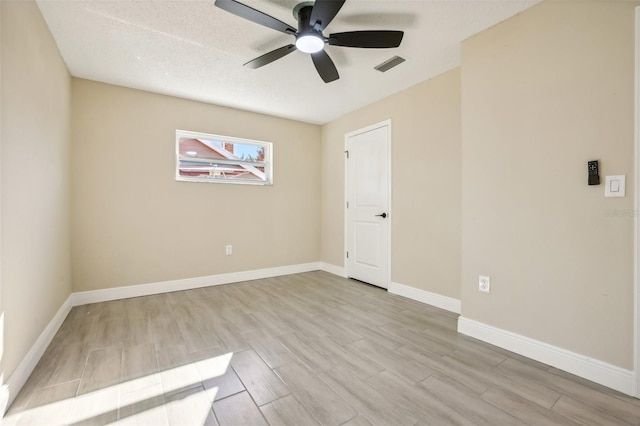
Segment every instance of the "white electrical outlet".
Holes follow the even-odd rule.
[[[232,245],[226,245],[225,250],[226,255],[232,255],[233,251],[233,249]]]
[[[479,284],[478,289],[480,292],[484,292],[489,293],[490,291],[490,277],[488,276],[479,276]]]

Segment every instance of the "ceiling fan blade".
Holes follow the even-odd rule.
[[[286,46],[276,49],[252,60],[243,65],[249,68],[256,69],[268,64],[287,55],[292,52],[296,50],[295,45],[291,44]]]
[[[222,9],[235,15],[266,27],[288,34],[296,35],[297,30],[289,25],[273,17],[234,0],[216,0],[214,5]]]
[[[338,79],[339,79],[339,75],[334,63],[326,52],[327,51],[322,50],[318,52],[311,54],[312,59],[317,71],[325,83],[329,83]]]
[[[324,30],[335,17],[344,4],[346,0],[316,0],[313,6],[309,23],[313,28],[319,22],[319,30]]]
[[[367,48],[391,48],[398,47],[402,40],[404,32],[400,31],[380,30],[374,30],[372,31],[355,31],[330,34],[327,42],[331,45],[348,47]]]

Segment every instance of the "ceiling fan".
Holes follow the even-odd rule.
[[[324,49],[326,44],[337,46],[363,48],[392,48],[400,46],[403,36],[403,31],[379,30],[357,31],[334,33],[325,38],[323,32],[339,11],[344,4],[346,0],[317,0],[313,2],[307,1],[299,4],[294,8],[293,13],[298,22],[298,30],[291,26],[273,17],[234,0],[215,0],[215,6],[233,14],[258,24],[295,37],[295,44],[290,44],[274,50],[245,63],[244,66],[255,69],[263,66],[283,57],[296,50],[310,54],[313,62],[321,78],[327,83],[337,80],[340,76],[332,60]]]

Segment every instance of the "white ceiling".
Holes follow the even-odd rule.
[[[100,0],[58,1],[39,0],[38,4],[72,76],[294,119],[316,124],[322,124],[458,66],[460,61],[459,45],[461,41],[535,4],[539,0],[375,0],[348,0],[324,33],[360,30],[392,29],[406,32],[401,47],[394,49],[360,49],[328,46],[326,50],[334,61],[340,74],[339,80],[326,85],[318,75],[308,55],[298,51],[259,69],[246,69],[242,64],[269,51],[293,42],[292,37],[258,25],[214,7],[214,0],[179,0],[171,1],[127,0],[105,1]],[[246,0],[242,2],[296,27],[291,11],[298,0]],[[372,68],[396,54],[406,58],[406,62],[384,74]]]

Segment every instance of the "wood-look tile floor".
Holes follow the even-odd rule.
[[[303,274],[74,307],[4,419],[5,424],[33,424],[262,425],[511,425],[640,424],[640,401],[501,349],[456,333],[457,315],[390,294],[383,290],[322,272]]]

